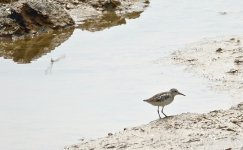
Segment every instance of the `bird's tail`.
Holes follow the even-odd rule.
[[[143,101],[147,102],[147,99],[143,100]]]

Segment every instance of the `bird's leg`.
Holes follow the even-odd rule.
[[[164,107],[163,105],[161,112],[165,115],[163,116],[168,117],[163,111]]]
[[[161,118],[159,111],[159,107],[158,105],[158,110],[157,110],[160,120]]]

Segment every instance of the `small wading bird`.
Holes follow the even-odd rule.
[[[143,101],[147,102],[154,106],[158,106],[158,110],[157,110],[159,117],[160,118],[161,118],[159,110],[159,106],[162,106],[162,110],[161,111],[166,118],[168,116],[163,112],[164,106],[168,105],[169,104],[173,101],[175,96],[177,95],[181,95],[185,96],[185,95],[181,93],[176,89],[172,88],[174,89],[169,90],[171,91],[159,93],[148,99],[144,100]]]

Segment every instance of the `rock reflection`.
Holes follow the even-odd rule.
[[[15,62],[25,64],[25,63],[29,63],[34,60],[37,59],[53,50],[64,42],[72,35],[73,31],[73,29],[68,29],[70,30],[52,32],[50,33],[46,33],[38,36],[34,38],[20,39],[22,40],[12,41],[0,41],[0,57],[4,57],[6,59],[11,59]]]
[[[124,15],[120,15],[115,12],[108,12],[103,14],[102,16],[98,17],[97,16],[93,18],[85,20],[81,23],[80,24],[78,27],[84,30],[87,30],[93,32],[97,31],[101,31],[107,28],[124,24],[126,24],[126,19],[134,19],[139,17],[142,12],[143,11],[138,11],[140,12],[134,12],[128,13]]]

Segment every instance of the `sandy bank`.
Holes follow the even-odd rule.
[[[127,128],[122,131],[106,137],[94,140],[88,141],[84,141],[78,144],[70,146],[65,148],[65,150],[71,150],[114,149],[207,149],[222,150],[231,148],[234,149],[238,149],[243,148],[243,103],[229,109],[225,111],[223,110],[213,111],[207,114],[195,114],[187,113],[175,116],[153,121],[148,124],[136,127],[131,128]]]
[[[243,105],[242,100],[243,78],[243,49],[241,41],[243,41],[242,37],[236,36],[238,37],[223,37],[212,39],[205,39],[199,42],[193,43],[173,53],[166,61],[166,63],[173,63],[187,66],[185,71],[189,71],[206,78],[211,82],[212,88],[219,90],[227,90],[232,96],[232,104],[239,104],[228,110],[217,110],[203,114],[186,113],[153,121],[145,125],[131,128],[125,128],[124,130],[114,134],[110,134],[106,137],[88,141],[84,141],[78,144],[65,147],[65,150],[73,150],[116,149],[209,149],[220,150],[243,149]]]
[[[186,65],[186,71],[192,72],[201,77],[205,78],[209,80],[213,89],[219,90],[223,90],[228,91],[232,97],[232,104],[235,105],[242,102],[243,90],[243,36],[232,36],[230,37],[219,37],[215,38],[205,39],[201,41],[186,45],[185,47],[177,51],[172,54],[172,58],[173,59],[169,58],[169,62],[178,65]]]

